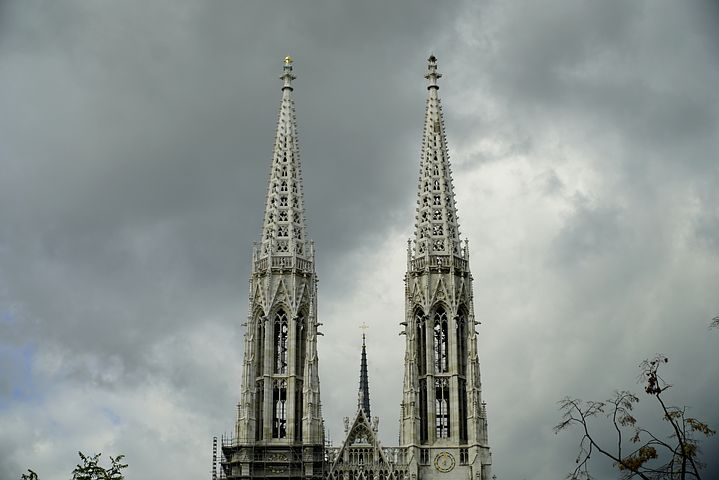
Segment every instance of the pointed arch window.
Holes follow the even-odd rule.
[[[284,310],[280,309],[275,316],[274,323],[274,372],[280,374],[287,374],[288,359],[287,357],[288,351],[288,330],[287,317]]]
[[[434,331],[433,335],[434,359],[435,373],[446,373],[448,370],[448,325],[446,312],[443,307],[439,306],[437,309],[434,316]]]
[[[265,338],[265,317],[260,313],[256,319],[255,353],[256,373],[256,381],[255,418],[256,422],[255,427],[255,436],[256,440],[261,440],[263,435],[263,415],[264,393],[264,383],[263,379],[264,371],[264,358],[265,348],[264,344]]]
[[[264,316],[260,315],[256,318],[256,327],[254,351],[256,362],[256,377],[261,377],[264,373],[264,356],[265,348],[264,344],[265,340]]]
[[[467,321],[466,314],[462,310],[457,318],[457,339],[456,343],[457,347],[457,362],[459,375],[466,376],[467,362]]]
[[[457,318],[457,362],[459,375],[458,380],[458,408],[459,430],[459,438],[461,443],[466,443],[468,439],[467,404],[467,385],[466,381],[467,365],[467,342],[468,320],[465,310],[460,308],[460,312]]]
[[[426,375],[427,371],[427,341],[426,318],[423,312],[418,309],[415,313],[415,320],[416,330],[415,334],[417,357],[417,365],[419,377],[419,405],[420,427],[420,443],[425,444],[428,440],[428,405],[427,400],[428,396]]]
[[[303,313],[300,313],[296,319],[296,332],[295,336],[297,343],[295,350],[295,374],[299,377],[303,377],[306,352],[306,336],[305,319]]]
[[[421,376],[426,375],[426,332],[425,316],[421,310],[417,310],[415,313],[416,333],[417,351],[417,358],[418,374]]]

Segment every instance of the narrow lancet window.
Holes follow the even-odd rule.
[[[256,362],[256,368],[255,377],[262,377],[264,374],[264,363],[265,347],[264,343],[265,339],[264,334],[265,329],[264,326],[264,317],[260,315],[256,321],[256,331],[254,351]]]
[[[463,378],[458,378],[459,413],[458,411],[459,418],[459,435],[461,443],[466,443],[468,439],[467,432],[468,421],[467,418],[467,399],[466,380]]]
[[[420,444],[426,444],[428,440],[428,415],[427,392],[427,383],[426,378],[422,378],[419,380],[420,426]]]
[[[301,312],[296,319],[296,332],[295,337],[297,344],[295,350],[295,374],[299,377],[303,377],[304,373],[305,356],[306,346],[305,347],[306,339],[305,319]]]
[[[272,434],[273,438],[285,438],[287,435],[287,411],[286,407],[287,395],[287,385],[285,380],[276,381],[276,382],[273,388],[273,415]]]
[[[296,391],[295,392],[295,412],[294,417],[295,426],[294,430],[295,440],[300,441],[302,440],[302,433],[303,409],[303,382],[298,380],[295,384]]]
[[[457,347],[457,359],[458,371],[460,376],[466,376],[467,358],[467,321],[466,316],[462,311],[457,318],[457,339],[456,343]]]
[[[440,378],[435,380],[435,409],[436,431],[436,438],[449,438],[450,434],[449,397],[449,383],[447,378]]]
[[[417,361],[418,373],[420,377],[419,382],[419,404],[420,426],[420,443],[426,444],[428,440],[428,421],[429,415],[427,398],[428,400],[427,381],[425,376],[427,372],[427,337],[425,315],[421,310],[416,310],[415,315],[416,333],[415,337],[417,349]]]
[[[466,382],[467,366],[467,337],[468,325],[466,312],[461,310],[457,318],[457,362],[459,375],[458,382],[458,408],[459,430],[459,438],[461,443],[466,443],[468,439],[467,404],[467,386]]]
[[[426,374],[426,341],[425,318],[423,313],[419,310],[415,313],[416,331],[417,353],[417,358],[418,374],[421,376]]]
[[[440,307],[436,311],[434,317],[434,359],[435,373],[446,373],[448,370],[448,331],[447,316],[444,308]]]
[[[255,413],[255,440],[262,440],[264,427],[263,422],[264,390],[264,383],[263,379],[258,379],[256,383]]]
[[[288,349],[288,332],[287,317],[284,311],[280,309],[275,316],[274,327],[274,372],[280,374],[286,374],[287,372],[288,361],[287,357]]]

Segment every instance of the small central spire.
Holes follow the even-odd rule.
[[[364,332],[362,335],[362,346],[361,361],[360,378],[358,398],[358,409],[362,409],[368,419],[371,418],[368,373],[365,337]]]

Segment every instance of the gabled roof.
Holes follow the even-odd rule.
[[[359,408],[343,443],[339,450],[337,457],[334,460],[330,469],[330,474],[339,466],[344,463],[345,451],[354,447],[371,447],[376,453],[379,460],[378,464],[390,467],[390,463],[384,454],[378,438],[370,420],[366,415],[361,407]]]

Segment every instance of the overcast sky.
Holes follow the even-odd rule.
[[[289,53],[295,58],[295,91],[309,235],[316,241],[319,279],[320,369],[324,418],[335,445],[343,439],[342,418],[355,414],[362,324],[367,321],[371,397],[384,445],[397,444],[404,338],[397,335],[402,321],[406,241],[413,229],[428,54],[436,54],[462,234],[471,243],[484,400],[488,403],[489,437],[497,479],[560,479],[574,468],[578,432],[552,434],[560,415],[555,402],[566,395],[600,400],[619,388],[642,392],[636,381],[639,362],[660,352],[669,356],[667,400],[719,428],[719,331],[706,328],[719,309],[719,3],[708,1],[565,1],[523,2],[313,1],[273,2],[0,0],[0,478],[12,479],[31,467],[45,480],[66,480],[79,451],[127,455],[128,478],[210,478],[212,436],[233,431],[239,391],[251,243],[259,238],[281,83],[282,58]],[[640,422],[666,433],[652,399],[641,394]],[[719,478],[719,440],[704,443],[709,478]],[[611,467],[595,459],[593,471],[612,479]]]

